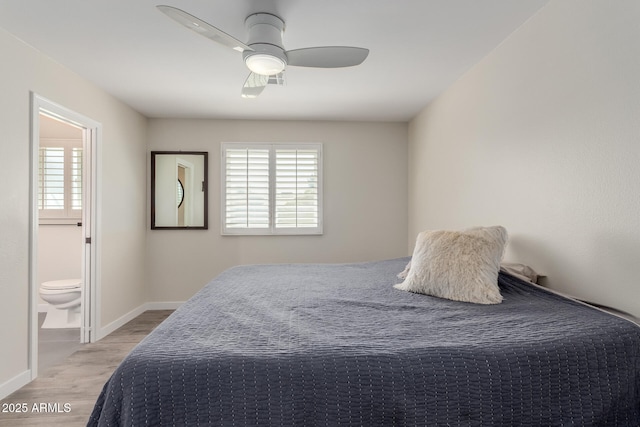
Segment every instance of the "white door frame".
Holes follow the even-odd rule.
[[[184,214],[185,222],[183,225],[190,226],[194,225],[193,214],[194,184],[194,171],[195,167],[193,163],[187,161],[179,156],[176,156],[174,173],[175,172],[175,183],[178,179],[178,168],[182,166],[185,170],[185,181],[184,185],[185,215]],[[178,224],[178,211],[176,207],[176,219],[175,224]]]
[[[39,117],[41,112],[73,125],[83,128],[83,190],[83,232],[84,245],[82,267],[83,284],[81,318],[81,343],[93,342],[97,340],[96,332],[99,315],[99,306],[98,302],[100,278],[99,252],[100,246],[100,224],[98,216],[98,208],[100,201],[98,159],[101,150],[102,124],[53,102],[31,91],[31,104],[30,163],[31,167],[30,198],[29,284],[29,296],[30,300],[29,313],[29,368],[32,380],[37,377],[38,357],[38,319],[39,283],[37,283],[38,229],[38,209],[39,137],[40,126]]]

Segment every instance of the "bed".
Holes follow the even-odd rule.
[[[90,426],[182,426],[205,425],[236,426],[379,426],[639,426],[640,414],[640,328],[634,323],[561,296],[502,272],[497,280],[504,300],[496,305],[472,304],[401,291],[393,287],[409,258],[362,263],[328,264],[259,265],[233,267],[219,275],[161,324],[128,355],[106,383],[89,420]]]

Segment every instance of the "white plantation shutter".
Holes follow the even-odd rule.
[[[82,141],[76,140],[50,140],[44,139],[40,142],[39,156],[38,208],[40,218],[45,221],[52,220],[79,220],[82,216],[82,162],[83,158],[82,147]]]
[[[225,206],[226,210],[224,215],[226,228],[232,229],[269,228],[269,149],[264,149],[235,148],[226,150],[225,155]]]
[[[82,167],[83,153],[82,148],[73,147],[71,151],[71,163],[70,167],[71,171],[70,207],[74,214],[81,216],[82,202],[82,180],[83,174]]]
[[[275,228],[314,228],[319,226],[318,197],[318,169],[319,151],[315,149],[275,149],[276,158],[275,209]]]
[[[222,218],[222,234],[322,234],[322,199],[321,184],[322,144],[258,144],[222,143],[222,191],[223,195]]]
[[[64,147],[40,147],[39,164],[39,183],[38,206],[39,210],[55,210],[60,211],[63,215],[65,207],[64,156]]]

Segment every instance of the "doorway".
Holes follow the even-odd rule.
[[[183,158],[177,155],[176,160],[176,175],[177,189],[176,202],[175,204],[177,208],[177,226],[192,226],[193,224],[192,205],[194,197],[193,195],[194,181],[193,177],[194,165]]]
[[[71,326],[77,328],[78,343],[95,342],[95,328],[97,316],[97,290],[98,278],[97,253],[99,240],[96,210],[98,177],[97,164],[101,127],[99,123],[32,93],[31,124],[31,182],[30,249],[29,253],[30,267],[30,333],[29,366],[32,380],[37,377],[38,367],[39,327],[43,319],[39,312],[44,302],[41,298],[41,282],[46,281],[63,282],[67,286],[70,279],[79,280],[76,297],[81,305],[72,310],[54,310],[56,315],[63,313]],[[61,268],[57,273],[45,268],[45,259],[39,259],[40,245],[50,247],[57,245],[52,239],[59,239],[61,252],[69,252],[71,257],[77,259],[55,260],[59,264],[69,263],[68,268]],[[67,133],[66,137],[51,137],[51,126]],[[44,234],[40,226],[57,225],[52,237],[50,228]],[[74,277],[46,277],[51,275],[60,274]],[[43,171],[50,167],[52,171],[49,176]],[[75,335],[74,329],[66,329],[67,337],[69,332]]]

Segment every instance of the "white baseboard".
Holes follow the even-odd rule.
[[[14,392],[18,390],[27,384],[31,381],[31,370],[27,370],[22,373],[2,384],[0,384],[0,400],[4,399],[8,396]]]
[[[145,304],[140,306],[125,314],[119,318],[105,326],[96,328],[96,341],[102,339],[135,318],[141,314],[145,311]]]
[[[140,306],[122,316],[114,321],[103,327],[97,328],[96,340],[100,340],[124,325],[146,311],[157,310],[170,310],[177,309],[184,302],[149,302],[143,304]]]

